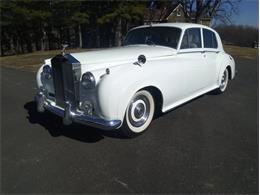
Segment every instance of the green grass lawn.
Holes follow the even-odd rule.
[[[18,69],[26,71],[36,72],[39,67],[44,63],[44,59],[50,58],[60,53],[60,50],[53,50],[49,51],[43,51],[35,52],[27,54],[17,55],[12,56],[0,57],[0,65],[6,67]],[[258,59],[258,49],[242,47],[226,45],[224,47],[226,52],[230,54],[236,58],[237,57],[245,58],[250,59]],[[76,52],[89,51],[89,49],[73,49],[69,50],[68,48],[67,53],[72,52],[70,53]]]
[[[258,49],[245,47],[241,47],[228,45],[224,45],[224,50],[228,53],[234,57],[239,57],[249,59],[258,59],[259,51]]]
[[[0,57],[0,62],[1,66],[29,71],[36,72],[39,67],[43,64],[45,59],[51,58],[58,54],[62,51],[58,50],[51,50],[49,51],[39,51],[27,54],[16,55],[10,56]],[[78,52],[89,51],[89,49],[69,49],[65,51],[69,53]]]

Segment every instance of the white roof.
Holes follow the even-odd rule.
[[[152,27],[160,26],[163,27],[174,27],[183,29],[190,28],[196,28],[194,27],[201,28],[205,28],[210,29],[214,31],[214,30],[210,28],[207,26],[199,24],[193,23],[155,23],[157,24],[145,25],[139,26],[133,29],[147,27],[153,26]]]

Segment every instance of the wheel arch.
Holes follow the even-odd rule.
[[[145,90],[149,91],[152,95],[154,99],[155,103],[156,112],[160,113],[162,111],[162,107],[164,98],[163,99],[163,94],[159,88],[158,86],[154,85],[147,85],[143,84],[143,85],[136,86],[133,88],[129,89],[128,93],[127,91],[128,96],[122,101],[120,103],[118,111],[118,117],[120,118],[124,118],[125,112],[129,103],[134,95],[139,91],[144,90]]]
[[[226,53],[222,53],[224,54],[220,55],[220,59],[219,72],[218,71],[219,77],[218,77],[219,79],[222,75],[222,73],[226,70],[224,69],[228,69],[228,76],[229,80],[232,80],[235,76],[236,69],[235,64],[234,58],[230,55]]]
[[[223,65],[219,72],[218,77],[218,82],[217,82],[220,87],[221,79],[223,74],[226,69],[228,70],[228,78],[229,80],[232,79],[232,71],[231,73],[232,70],[230,65]]]
[[[218,77],[217,84],[220,85],[221,79],[222,76],[224,71],[227,69],[228,69],[228,76],[229,80],[233,79],[235,74],[234,75],[235,71],[235,64],[234,60],[230,55],[226,53],[222,53],[219,57],[219,62],[220,62],[218,66],[219,67],[218,70],[218,74],[217,79]]]
[[[230,65],[226,65],[228,66],[226,67],[228,71],[228,77],[230,81],[232,78],[232,70]]]
[[[151,93],[154,99],[155,105],[155,107],[156,111],[155,109],[156,114],[160,114],[162,111],[163,101],[163,97],[162,93],[160,89],[154,86],[149,86],[145,87],[139,90],[139,91],[144,90],[146,90]]]

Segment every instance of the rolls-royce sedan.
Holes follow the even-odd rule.
[[[78,53],[63,53],[46,60],[37,73],[37,81],[38,91],[36,95],[37,109],[40,113],[47,110],[63,118],[63,123],[69,125],[72,121],[107,130],[117,129],[126,136],[131,137],[141,134],[147,129],[153,118],[155,113],[168,111],[196,97],[213,90],[220,94],[224,92],[227,88],[229,80],[233,79],[235,75],[235,63],[233,58],[224,51],[220,37],[216,31],[203,25],[187,23],[162,23],[158,24],[146,25],[134,28],[129,31],[121,47]]]

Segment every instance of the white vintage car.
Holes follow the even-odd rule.
[[[127,136],[132,137],[145,131],[153,119],[155,112],[166,112],[196,97],[213,90],[221,94],[226,90],[229,80],[235,77],[235,63],[233,58],[223,50],[222,42],[217,32],[210,28],[202,25],[186,23],[163,23],[137,27],[129,31],[122,47],[113,48],[96,51],[58,55],[51,59],[47,59],[37,73],[37,81],[38,91],[36,97],[38,112],[46,110],[62,117],[64,124],[70,124],[72,121],[108,130],[113,129],[119,129]]]

